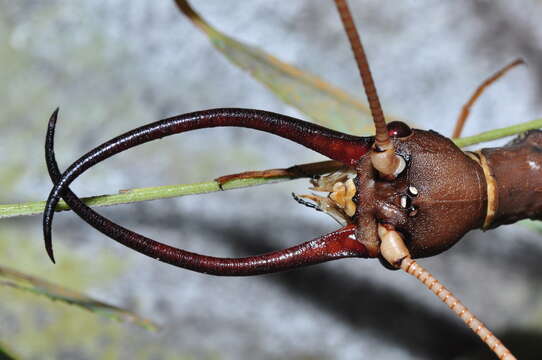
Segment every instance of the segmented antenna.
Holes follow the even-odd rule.
[[[398,232],[390,225],[386,225],[378,224],[378,233],[381,240],[380,252],[382,257],[393,267],[400,268],[407,273],[415,277],[431,291],[471,328],[494,353],[502,360],[517,360],[497,337],[474,315],[443,285],[428,271],[412,259],[409,251],[403,239],[402,235]]]
[[[347,4],[345,0],[334,0],[348,38],[355,58],[362,81],[367,99],[370,107],[375,127],[375,138],[377,145],[383,148],[389,147],[391,143],[388,133],[384,115],[373,79],[365,52],[359,35]]]
[[[497,356],[500,360],[516,360],[516,358],[490,330],[474,315],[443,285],[428,271],[408,256],[402,260],[401,265],[402,270],[415,277],[439,298],[444,303],[474,331],[482,340]]]
[[[381,176],[389,180],[393,179],[405,169],[405,162],[403,158],[395,154],[393,144],[390,139],[386,123],[375,85],[372,76],[366,55],[349,9],[346,0],[334,0],[353,52],[358,68],[372,115],[375,127],[375,141],[373,146],[373,150],[370,155],[372,164]]]

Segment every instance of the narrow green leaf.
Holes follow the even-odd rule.
[[[304,72],[254,47],[242,43],[212,27],[197,13],[193,10],[186,0],[176,0],[179,9],[201,30],[207,35],[213,46],[235,65],[244,70],[267,87],[284,102],[298,109],[319,124],[352,134],[362,135],[375,132],[369,108],[347,93],[330,85],[316,76]],[[395,120],[392,116],[386,115],[390,121]]]
[[[8,349],[8,347],[4,344],[0,342],[0,360],[17,360],[18,358],[12,351]]]
[[[85,294],[57,285],[45,280],[19,272],[19,271],[2,266],[0,266],[0,286],[7,286],[36,294],[45,296],[51,300],[58,301],[79,307],[106,317],[122,321],[130,322],[149,330],[156,330],[157,326],[149,320],[142,318],[136,314],[127,310],[93,299]]]

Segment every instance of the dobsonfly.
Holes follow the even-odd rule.
[[[386,268],[400,269],[414,276],[446,304],[502,359],[516,359],[509,350],[449,291],[413,259],[436,255],[450,248],[469,231],[476,228],[489,229],[526,218],[542,219],[542,177],[540,171],[542,164],[542,132],[537,130],[527,132],[502,148],[487,148],[472,152],[463,152],[449,139],[433,131],[413,129],[398,121],[386,123],[362,44],[345,0],[334,0],[355,56],[375,125],[375,137],[361,137],[345,134],[283,115],[258,110],[225,108],[193,112],[158,121],[135,129],[100,145],[77,160],[62,175],[57,166],[54,153],[54,134],[58,113],[58,108],[50,118],[46,139],[46,163],[54,185],[48,199],[43,218],[45,245],[50,258],[54,262],[51,233],[54,210],[60,198],[64,199],[81,218],[109,237],[135,250],[169,264],[213,275],[252,275],[275,272],[347,257],[378,258]],[[204,256],[166,245],[145,237],[112,222],[85,205],[68,187],[80,175],[95,164],[132,147],[167,136],[197,129],[223,126],[245,127],[271,133],[301,144],[334,160],[331,167],[341,166],[334,172],[312,180],[313,189],[329,195],[293,195],[298,202],[328,213],[343,226],[339,230],[290,248],[262,255],[235,259]],[[483,89],[521,61],[515,61],[497,73],[479,88],[469,103],[474,102]],[[187,16],[196,16],[186,1],[177,0],[177,5]],[[244,175],[240,175],[218,179],[221,184]],[[468,112],[466,107],[458,124],[466,118]],[[461,133],[459,124],[455,136]]]

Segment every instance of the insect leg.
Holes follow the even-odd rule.
[[[215,179],[221,189],[222,189],[223,185],[231,181],[257,177],[264,178],[284,178],[295,179],[305,177],[312,177],[336,171],[344,167],[344,164],[338,161],[331,160],[327,161],[317,162],[299,165],[295,165],[285,169],[272,169],[260,171],[252,171],[222,176]]]
[[[484,90],[503,76],[510,70],[518,65],[525,64],[523,59],[520,58],[515,60],[501,69],[490,77],[485,80],[475,91],[471,96],[467,102],[463,106],[456,122],[452,137],[453,138],[459,138],[460,136],[467,118],[468,118],[471,108],[484,91]]]

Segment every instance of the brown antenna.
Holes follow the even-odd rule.
[[[457,298],[428,271],[410,257],[405,257],[401,263],[400,268],[407,273],[415,277],[431,291],[455,313],[497,356],[500,360],[516,360],[516,358],[504,344],[472,313],[468,309],[461,301]]]
[[[394,154],[393,145],[390,139],[384,115],[370,69],[369,64],[359,34],[357,30],[346,0],[334,0],[348,38],[357,64],[372,115],[375,127],[375,140],[373,152],[371,155],[373,166],[383,175],[387,177],[394,177],[404,169],[404,160],[399,156]]]
[[[457,298],[428,271],[412,259],[408,249],[403,240],[401,234],[389,226],[378,224],[378,231],[381,240],[381,255],[388,263],[397,268],[400,268],[407,273],[415,277],[431,291],[455,313],[473,332],[479,336],[482,340],[497,356],[500,360],[517,360],[514,356],[492,332],[473,314],[463,305],[461,301]]]

